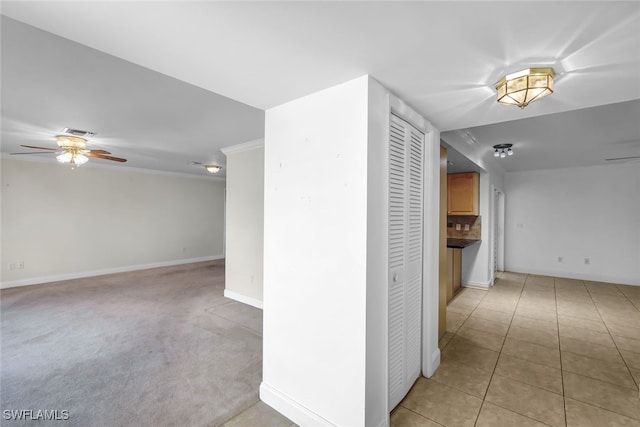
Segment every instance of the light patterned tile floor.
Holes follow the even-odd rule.
[[[464,289],[449,305],[447,312],[447,333],[440,342],[442,365],[431,378],[419,378],[409,394],[392,413],[390,426],[477,426],[566,426],[570,427],[611,426],[640,426],[640,395],[638,389],[640,378],[640,287],[512,273],[502,273],[495,286],[487,291]]]

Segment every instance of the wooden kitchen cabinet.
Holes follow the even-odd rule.
[[[466,215],[479,216],[479,173],[475,172],[451,174],[447,175],[448,190],[447,194],[448,198],[448,215]]]
[[[461,264],[462,249],[456,248],[447,248],[447,267],[448,271],[447,278],[447,303],[461,290]]]

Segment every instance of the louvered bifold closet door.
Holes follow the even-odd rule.
[[[388,280],[389,286],[389,398],[390,408],[395,407],[407,393],[420,374],[421,337],[422,246],[423,208],[423,156],[424,134],[403,120],[392,115],[390,125],[389,152],[389,272]]]

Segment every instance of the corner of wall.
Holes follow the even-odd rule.
[[[319,427],[334,427],[334,424],[328,421],[312,411],[295,401],[295,400],[269,385],[263,381],[260,386],[260,399],[265,403],[282,414],[284,414],[291,420],[300,426]]]
[[[258,299],[225,289],[223,293],[224,297],[252,306],[256,308],[263,309],[263,301]]]

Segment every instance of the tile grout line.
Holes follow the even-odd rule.
[[[478,423],[480,414],[485,407],[485,402],[487,402],[498,407],[536,421],[541,423],[541,421],[512,410],[493,403],[486,400],[488,393],[489,386],[495,377],[497,375],[502,377],[502,375],[496,374],[497,364],[502,355],[502,354],[506,340],[513,323],[518,307],[520,307],[522,301],[521,299],[526,287],[526,283],[530,275],[526,275],[524,282],[520,290],[517,302],[511,316],[505,336],[499,351],[498,352],[498,359],[491,372],[489,380],[489,384],[482,398],[482,402],[474,423],[474,427]],[[563,359],[560,335],[560,324],[559,319],[560,315],[558,301],[558,288],[556,285],[556,277],[551,277],[554,286],[553,291],[555,307],[555,323],[557,328],[558,346],[560,361],[560,368],[562,391],[565,426],[568,422],[567,405],[567,400],[568,398],[565,393],[564,372],[562,361]],[[581,285],[588,293],[590,301],[596,309],[599,317],[602,323],[605,327],[610,338],[614,338],[613,337],[604,319],[600,310],[593,297],[593,293],[586,288],[584,281],[580,280]],[[465,315],[465,319],[452,336],[453,339],[457,335],[460,328],[465,325],[470,318],[478,309],[483,308],[479,305],[486,299],[489,294],[487,293],[484,297],[477,302],[469,313]],[[595,406],[591,403],[578,400],[580,402],[589,406],[600,409],[623,416],[628,417],[628,415],[624,415],[609,409],[603,408],[599,406]],[[614,342],[616,348],[632,379],[636,385],[638,385],[630,371],[629,366],[620,353],[620,349],[615,341]],[[497,322],[491,319],[485,319],[483,320],[506,324],[506,322]],[[461,390],[460,391],[471,396],[475,396]],[[628,301],[627,295],[620,291]],[[544,388],[533,386],[533,387],[545,390]],[[491,332],[488,332],[480,330],[480,331],[491,334]],[[466,326],[473,330],[477,329]],[[538,363],[536,363],[537,365],[546,366]],[[532,318],[535,320],[542,320],[540,319]],[[637,309],[633,304],[632,302],[633,307]],[[537,328],[530,328],[535,330]]]
[[[469,312],[464,320],[456,330],[451,338],[447,343],[447,345],[458,335],[458,331],[462,328],[472,315],[477,309],[481,302],[486,298],[489,293],[488,289],[487,292],[477,303],[471,312]],[[482,401],[474,422],[474,427],[477,423],[477,421],[484,405],[484,398],[483,396]],[[490,379],[490,381],[493,374],[492,372]],[[465,393],[470,395],[469,393],[462,391]],[[457,388],[453,387],[454,389],[458,390]],[[486,390],[485,395],[486,397]],[[495,366],[494,369],[495,371]],[[487,388],[488,390],[488,385]],[[478,396],[473,396],[476,397]]]
[[[629,302],[636,310],[640,311],[640,307],[637,306],[629,297],[624,291],[620,290],[619,285],[617,284],[613,284],[617,289]],[[628,286],[630,285],[625,285]]]
[[[398,405],[398,406],[403,408],[427,420],[440,426],[446,427],[446,426],[416,411],[401,404],[402,402]]]
[[[587,290],[592,301],[600,318],[606,329],[609,336],[613,342],[616,349],[626,368],[628,373],[638,389],[638,397],[640,400],[640,386],[636,381],[627,362],[622,354],[617,342],[613,337],[606,322],[602,316],[602,314],[597,304],[587,287]],[[625,294],[621,292],[623,295]],[[632,304],[634,307],[636,306]]]
[[[502,354],[502,351],[507,338],[508,333],[516,313],[525,286],[526,280],[529,275],[527,275],[522,285],[518,299],[510,320],[506,333],[499,352],[498,353],[498,357],[495,364],[490,376],[488,385],[483,397],[482,398],[482,403],[474,422],[474,427],[476,426],[479,419],[480,414],[485,403],[489,388],[493,380],[498,363]],[[470,313],[469,317],[472,315]]]
[[[492,376],[497,375],[515,382],[521,383],[534,388],[553,393],[558,395],[558,393],[548,390],[544,388],[514,379],[507,377],[505,377],[499,374],[495,374],[495,368]],[[513,409],[505,408],[495,403],[491,402],[490,403],[511,412],[515,413],[521,416],[528,418],[544,425],[549,425],[545,422],[540,420],[518,412],[514,411]],[[512,321],[515,316],[521,297],[524,292],[526,285],[526,281],[530,275],[527,275],[522,287],[516,308],[512,317]],[[508,355],[508,356],[531,363],[542,366],[549,367],[546,365],[534,362],[514,356]],[[515,338],[511,338],[517,341],[525,342],[529,344],[540,345],[531,342],[519,340]],[[554,299],[555,297],[555,278],[551,277],[554,281]],[[566,425],[566,409],[565,412],[565,427]],[[557,321],[557,308],[556,310],[556,323]],[[563,404],[564,402],[564,390],[563,392]],[[560,354],[559,345],[559,341],[558,344],[558,349]],[[500,357],[502,354],[502,349],[500,352]],[[542,347],[547,347],[545,346],[539,345]],[[528,328],[531,329],[536,329],[534,328]],[[510,330],[511,323],[509,327]],[[506,336],[505,339],[506,342]],[[484,405],[484,399],[483,402]]]
[[[474,311],[478,308],[478,306],[484,299],[488,294],[488,290],[485,295],[476,303],[472,311],[467,314],[464,320],[460,326],[453,332],[451,337],[443,347],[443,349],[456,337],[459,330],[466,322]],[[461,390],[456,387],[434,380],[427,378],[428,381],[433,381],[446,387],[448,387],[472,397],[478,398],[478,396],[468,393],[467,391]],[[444,427],[444,426],[437,421],[430,418],[418,412],[404,406],[403,407],[402,402],[398,405],[426,419]],[[462,296],[463,292],[460,292],[452,301]],[[482,407],[482,403],[481,406],[476,417],[476,421]],[[463,339],[463,337],[459,337]]]
[[[559,316],[558,307],[557,288],[555,284],[556,280],[554,276],[553,280],[554,284],[554,298],[556,309],[556,321],[558,340],[558,346],[560,362],[560,374],[562,389],[562,393],[564,413],[565,426],[569,425],[568,424],[567,413],[567,406],[565,388],[564,381],[563,358],[562,346],[561,342]]]

